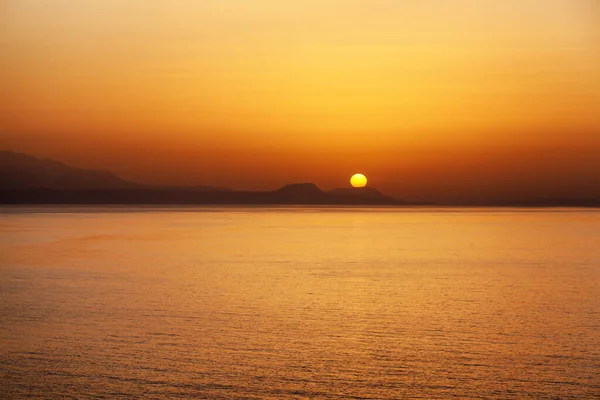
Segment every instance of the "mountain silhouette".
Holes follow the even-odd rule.
[[[0,151],[0,203],[5,204],[217,204],[240,205],[297,204],[320,205],[339,205],[400,204],[397,200],[381,195],[377,190],[370,188],[345,192],[342,188],[330,192],[324,192],[313,183],[299,183],[289,184],[273,191],[238,191],[202,185],[185,186],[146,185],[127,181],[108,171],[88,170],[72,167],[58,161],[37,158],[29,155],[8,151]]]
[[[40,159],[26,154],[9,151],[0,151],[0,190],[9,190],[40,189],[67,190],[103,190],[118,189],[165,188],[176,190],[228,190],[226,189],[200,185],[188,186],[144,185],[138,183],[127,181],[117,176],[110,171],[81,169],[70,166],[58,161],[47,159]]]
[[[312,183],[298,183],[294,184],[288,184],[278,189],[273,192],[274,196],[282,202],[298,201],[302,202],[311,201],[318,199],[322,199],[324,196],[324,192]]]
[[[297,183],[285,185],[273,192],[278,202],[284,203],[321,204],[352,205],[383,205],[402,204],[401,202],[391,197],[382,195],[377,189],[368,187],[362,188],[340,188],[325,192],[320,189],[313,183]]]
[[[296,183],[294,184],[288,184],[276,190],[275,192],[280,194],[297,196],[298,195],[311,196],[318,195],[322,195],[323,191],[317,187],[314,183]]]
[[[54,160],[42,159],[10,151],[0,151],[0,204],[109,204],[154,205],[164,204],[175,205],[330,205],[429,205],[425,203],[407,203],[385,195],[374,187],[354,188],[339,188],[327,191],[323,191],[313,183],[294,183],[285,185],[273,191],[238,191],[202,185],[185,186],[147,185],[127,181],[108,171],[78,169]],[[600,207],[600,199],[538,199],[531,201],[512,201],[456,204],[451,205],[522,207]]]
[[[54,189],[111,189],[134,188],[140,185],[121,179],[109,171],[93,170],[85,170],[72,167],[61,162],[47,159],[41,159],[25,154],[8,151],[0,151],[0,188],[6,190],[39,188]]]
[[[379,204],[383,205],[388,204],[402,204],[404,203],[392,197],[384,195],[377,189],[372,187],[363,187],[357,188],[351,187],[349,188],[337,188],[326,192],[326,195],[335,202],[350,204]]]
[[[331,195],[340,196],[346,196],[362,198],[379,199],[393,199],[390,197],[384,195],[375,188],[371,187],[365,187],[355,188],[339,188],[328,191],[327,193]]]

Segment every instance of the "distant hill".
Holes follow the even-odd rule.
[[[292,201],[301,202],[313,202],[324,198],[324,192],[312,183],[299,183],[295,184],[288,184],[278,189],[273,192],[275,198],[284,203]]]
[[[179,187],[142,185],[125,181],[107,171],[92,171],[73,168],[59,162],[48,160],[42,160],[26,155],[3,151],[0,155],[2,171],[0,179],[0,204],[122,204],[141,205],[146,204],[231,205],[398,205],[402,203],[390,197],[382,195],[374,188],[348,190],[338,189],[331,192],[325,192],[312,183],[299,183],[286,185],[274,191],[238,191],[202,186]]]
[[[313,183],[296,183],[286,185],[274,191],[272,196],[275,201],[282,204],[323,204],[346,205],[399,205],[403,203],[389,196],[382,195],[377,189],[368,187],[364,188],[340,188],[325,192],[320,189]]]
[[[375,188],[369,187],[364,187],[360,188],[339,188],[328,191],[327,193],[331,195],[340,196],[345,196],[366,198],[375,199],[393,199],[390,197],[384,195]]]
[[[145,204],[228,205],[388,205],[396,206],[409,205],[428,205],[424,203],[407,203],[385,195],[375,188],[370,187],[358,188],[340,188],[327,191],[323,191],[313,183],[295,183],[286,185],[274,191],[238,191],[203,185],[189,186],[145,185],[127,181],[108,171],[78,169],[54,160],[42,159],[10,151],[0,151],[0,204],[120,204],[141,205]],[[600,199],[539,199],[528,201],[507,201],[497,202],[448,204],[452,206],[547,207],[600,207]]]
[[[276,198],[282,203],[295,202],[309,204],[326,204],[349,205],[400,205],[402,202],[391,197],[381,194],[377,189],[369,187],[359,188],[339,188],[324,192],[313,183],[298,183],[286,185],[273,192]]]
[[[121,189],[158,189],[181,190],[212,191],[224,191],[228,189],[200,185],[188,186],[145,185],[125,180],[108,171],[79,169],[54,160],[37,158],[29,155],[10,151],[0,151],[0,190],[50,189],[57,190],[98,190]]]
[[[332,201],[349,203],[352,204],[354,203],[359,204],[363,203],[368,204],[401,204],[404,203],[392,197],[384,195],[375,188],[369,187],[356,188],[350,187],[352,188],[338,188],[326,192],[326,194]]]
[[[47,159],[41,159],[25,154],[8,151],[0,151],[0,187],[4,190],[29,189],[35,188],[73,190],[78,189],[114,189],[135,188],[141,186],[121,179],[109,171],[93,170],[85,170],[72,167],[61,162]]]
[[[322,199],[327,202],[341,203],[366,202],[368,203],[379,202],[399,204],[399,201],[391,197],[383,195],[376,189],[371,187],[355,188],[339,188],[324,192],[313,183],[296,183],[286,185],[274,191],[278,198],[283,199],[291,199],[298,200],[302,199],[313,200]]]

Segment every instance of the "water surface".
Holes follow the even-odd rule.
[[[595,210],[279,208],[5,208],[0,210],[0,392],[6,398],[196,398],[219,399],[346,398],[378,399],[395,398],[584,399],[600,398],[600,213]]]

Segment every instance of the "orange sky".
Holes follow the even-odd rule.
[[[289,182],[311,181],[326,189],[345,185],[352,172],[364,172],[371,184],[390,194],[411,199],[439,199],[559,196],[564,197],[600,197],[600,7],[596,0],[437,0],[405,1],[383,0],[258,0],[148,1],[126,0],[5,0],[0,7],[0,147],[56,159],[78,166],[109,169],[124,177],[142,182],[199,183],[246,189],[270,189]]]

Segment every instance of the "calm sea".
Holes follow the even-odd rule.
[[[162,398],[257,399],[318,398],[352,399],[595,399],[600,398],[600,212],[595,210],[283,208],[0,208],[0,398]]]

